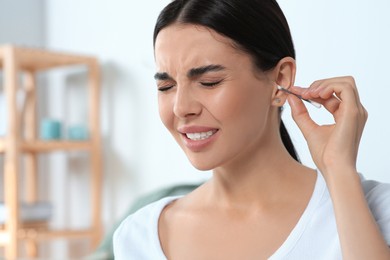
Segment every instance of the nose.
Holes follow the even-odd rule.
[[[187,118],[193,116],[199,115],[201,112],[201,105],[199,101],[197,99],[195,93],[191,90],[190,86],[178,86],[176,90],[176,94],[175,98],[173,111],[176,116],[180,118]]]

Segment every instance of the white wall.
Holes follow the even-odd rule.
[[[44,28],[45,30],[44,21],[44,0],[36,0],[32,1],[16,0],[10,1],[4,0],[0,0],[0,45],[5,44],[14,44],[26,46],[33,46],[42,47],[44,44]],[[4,97],[2,93],[2,85],[3,83],[1,70],[0,72],[0,136],[4,135],[6,130],[5,121]]]
[[[45,41],[44,10],[44,0],[27,1],[21,0],[16,0],[10,1],[4,0],[0,0],[0,45],[9,44],[13,44],[21,46],[26,46],[43,47]],[[3,91],[3,79],[2,72],[0,69],[0,137],[4,136],[6,132],[6,118],[5,99]],[[0,179],[2,179],[3,173],[3,158],[0,154]],[[3,188],[0,180],[0,198],[2,198],[2,192]]]
[[[360,93],[360,97],[369,114],[369,119],[367,123],[361,144],[358,165],[358,170],[368,178],[373,178],[390,183],[390,167],[386,164],[390,157],[390,136],[390,117],[387,112],[389,110],[387,100],[390,95],[390,84],[388,80],[390,53],[389,49],[390,43],[390,18],[388,14],[390,7],[390,2],[386,0],[364,1],[347,0],[343,1],[332,0],[328,1],[318,1],[302,0],[296,1],[280,0],[279,2],[288,19],[296,46],[298,70],[296,84],[305,87],[315,80],[330,77],[348,75],[354,76]],[[299,150],[303,160],[307,162],[311,161],[302,136],[290,118],[288,110],[284,116],[292,133],[299,145]],[[319,122],[326,123],[331,118],[323,113],[313,109],[313,115],[319,118]]]
[[[45,17],[45,0],[39,0],[28,1],[22,0],[0,0],[0,45],[7,44],[13,44],[21,46],[44,47],[45,39],[45,27],[44,23]],[[3,81],[2,72],[0,69],[0,137],[4,136],[6,132],[6,118],[5,99],[3,93]],[[3,155],[0,153],[0,200],[3,201]],[[41,102],[38,107],[38,114],[42,110],[44,106]],[[45,186],[45,179],[41,179],[40,183],[40,187]],[[47,249],[43,246],[40,252],[46,253]],[[41,83],[41,78],[38,79]]]
[[[102,131],[104,143],[104,219],[106,226],[110,226],[128,207],[135,197],[146,192],[177,183],[199,182],[209,176],[205,173],[199,173],[192,167],[161,123],[157,112],[156,86],[153,77],[155,73],[152,44],[152,32],[158,13],[168,1],[139,1],[135,3],[128,1],[80,1],[73,0],[69,1],[47,1],[46,43],[48,48],[86,54],[96,55],[101,61],[103,77],[102,92]],[[64,90],[60,87],[61,83],[55,80],[50,88],[50,110],[48,116],[60,118],[69,113],[64,105]],[[70,181],[65,172],[72,167],[70,163],[57,158],[56,164],[50,167],[56,169],[57,183],[71,181],[75,186],[77,181],[86,183],[86,179],[80,175],[73,174]],[[72,188],[73,197],[77,197],[77,203],[87,199]],[[63,196],[63,187],[57,190],[61,201],[68,201]],[[84,208],[83,214],[88,214]]]
[[[131,201],[140,194],[175,183],[196,182],[206,179],[210,174],[194,170],[159,120],[157,108],[152,45],[152,32],[158,13],[170,0],[148,0],[142,1],[108,0],[63,1],[53,0],[46,2],[45,45],[51,49],[96,55],[101,61],[103,74],[102,95],[102,130],[104,143],[104,221],[107,228],[127,209]],[[306,86],[316,79],[344,75],[355,75],[362,101],[371,115],[362,141],[359,159],[359,170],[369,178],[390,182],[389,168],[385,161],[389,158],[390,137],[390,122],[386,105],[390,90],[387,78],[390,58],[390,37],[388,31],[390,27],[390,18],[387,13],[390,8],[390,2],[383,0],[372,2],[347,0],[341,1],[279,0],[289,21],[296,45],[298,66],[297,85]],[[67,215],[66,206],[72,204],[79,214],[62,220],[81,226],[88,221],[86,209],[81,206],[89,198],[75,188],[87,185],[86,174],[71,172],[84,168],[78,164],[77,155],[68,158],[62,155],[55,155],[50,162],[50,167],[56,174],[51,183],[57,185],[51,191],[57,202],[65,206],[58,211]],[[55,77],[51,80],[54,86],[48,89],[50,108],[47,112],[47,116],[62,117],[70,114],[65,103],[73,101],[64,99],[65,90],[61,86],[61,80]],[[284,118],[297,145],[301,157],[306,164],[313,165],[304,140],[289,115],[289,107],[285,108]],[[329,117],[322,111],[312,110],[314,116],[322,123],[329,122]],[[19,1],[18,7],[32,5],[33,1]],[[19,30],[27,37],[31,27]],[[64,189],[63,183],[71,183],[74,188]],[[63,195],[64,191],[71,195],[71,200]],[[3,22],[0,12],[1,27]]]
[[[24,1],[26,0],[14,0],[10,1],[6,0],[0,0],[0,44],[9,43],[20,45],[29,46],[44,47],[44,41],[45,30],[44,21],[44,10],[45,12],[44,4],[45,4],[44,0]]]
[[[105,176],[104,190],[105,194],[104,217],[107,225],[124,212],[129,203],[138,195],[157,188],[175,183],[198,181],[210,176],[193,169],[159,120],[157,109],[155,84],[153,79],[154,67],[152,45],[152,34],[154,23],[159,12],[169,1],[142,1],[134,2],[117,0],[113,1],[47,1],[47,44],[48,48],[92,54],[100,58],[103,70],[102,103]],[[295,1],[281,0],[280,3],[288,18],[296,45],[298,65],[297,85],[306,86],[316,79],[344,75],[351,75],[355,76],[361,94],[361,98],[370,113],[370,117],[361,147],[359,169],[369,178],[390,182],[390,176],[386,162],[388,155],[387,149],[390,145],[390,138],[385,134],[390,132],[390,123],[386,112],[385,99],[390,93],[389,83],[385,80],[388,70],[390,36],[384,32],[388,31],[390,20],[386,12],[390,7],[390,3],[385,0],[378,0],[371,5],[364,1],[315,1],[303,0]],[[291,131],[303,161],[309,165],[313,165],[301,134],[290,118],[288,106],[284,117]],[[324,111],[313,111],[313,115],[321,122],[328,122],[329,118]],[[52,100],[58,100],[58,93],[53,92]],[[57,110],[52,106],[52,113]],[[65,112],[60,109],[57,114]]]

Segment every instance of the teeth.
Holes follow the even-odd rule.
[[[208,138],[214,134],[214,131],[210,130],[212,131],[197,133],[186,133],[187,138],[191,139],[192,140],[201,140],[206,139]]]

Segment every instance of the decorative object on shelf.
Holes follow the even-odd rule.
[[[88,136],[88,131],[86,126],[81,124],[77,125],[73,125],[69,126],[68,131],[68,139],[71,140],[87,140],[89,135]]]
[[[37,202],[35,203],[21,203],[20,207],[20,211],[19,215],[20,221],[24,222],[28,222],[47,221],[51,219],[52,215],[52,206],[50,202]],[[6,205],[2,202],[0,204],[0,225],[5,223],[8,214]]]
[[[62,123],[58,120],[47,118],[46,118],[41,121],[40,131],[40,135],[41,139],[46,140],[57,140],[61,139],[62,135]]]

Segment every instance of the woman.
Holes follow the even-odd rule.
[[[149,205],[127,218],[117,230],[114,239],[115,259],[355,259],[390,259],[390,211],[389,207],[390,189],[389,185],[361,180],[356,170],[356,160],[359,143],[368,114],[360,102],[354,80],[350,77],[340,77],[316,81],[307,88],[294,87],[296,69],[294,48],[287,22],[277,3],[273,0],[174,0],[162,11],[155,27],[154,42],[157,71],[155,75],[159,92],[159,107],[161,119],[196,168],[202,170],[213,170],[213,178],[185,197],[170,197]],[[291,107],[292,115],[305,137],[317,169],[311,169],[300,164],[288,134],[280,117],[282,107],[287,100]],[[280,90],[279,85],[303,98],[319,102],[334,116],[335,125],[319,126],[310,117],[303,102],[295,96]]]

